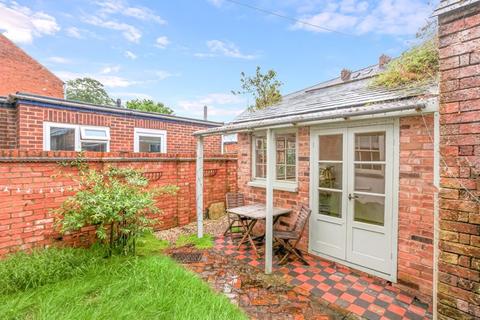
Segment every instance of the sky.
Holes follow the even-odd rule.
[[[257,65],[264,71],[274,69],[283,83],[282,94],[290,93],[338,76],[343,68],[354,70],[377,63],[378,57],[383,54],[396,56],[413,44],[417,30],[426,24],[438,1],[424,0],[257,0],[164,0],[160,1],[134,0],[71,0],[67,1],[47,0],[0,0],[0,31],[65,81],[79,77],[92,77],[103,83],[110,96],[125,101],[136,98],[146,98],[162,102],[173,109],[176,115],[198,118],[203,117],[203,105],[209,106],[209,120],[230,121],[252,102],[251,96],[232,95],[231,91],[240,89],[240,73],[253,74]]]

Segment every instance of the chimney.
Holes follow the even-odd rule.
[[[208,119],[208,109],[207,105],[204,105],[204,107],[203,111],[204,115],[203,117],[205,121]]]
[[[342,81],[346,81],[350,80],[351,76],[351,71],[347,69],[342,69],[341,74],[341,79]]]
[[[122,108],[121,100],[119,97],[116,101],[116,105],[118,108]]]
[[[392,60],[390,56],[383,54],[379,57],[379,67],[382,68],[383,68]]]

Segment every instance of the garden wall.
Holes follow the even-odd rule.
[[[51,210],[59,207],[66,198],[74,194],[76,185],[71,177],[78,173],[77,167],[61,166],[60,162],[65,161],[69,162],[77,158],[77,152],[53,152],[6,150],[0,150],[0,256],[12,252],[50,244],[62,240],[75,245],[83,245],[90,242],[94,234],[93,227],[85,228],[79,233],[63,237],[54,231],[54,220]],[[143,170],[151,185],[156,187],[169,184],[177,185],[180,189],[175,196],[166,195],[158,198],[158,206],[162,211],[156,229],[164,229],[184,225],[196,220],[195,201],[195,158],[193,154],[187,155],[166,154],[160,157],[154,154],[134,153],[100,153],[88,152],[83,155],[88,161],[90,167],[99,169],[111,165],[122,167],[131,167]],[[223,201],[227,191],[236,191],[237,161],[234,157],[207,155],[205,160],[204,201],[205,209],[213,202]]]

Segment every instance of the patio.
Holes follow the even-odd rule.
[[[428,311],[426,306],[407,294],[403,293],[398,289],[379,279],[360,274],[346,267],[315,257],[305,256],[309,263],[308,266],[298,261],[289,260],[285,265],[278,265],[278,258],[274,255],[273,264],[273,274],[280,275],[286,280],[288,284],[294,287],[295,292],[300,293],[312,301],[326,303],[332,310],[344,310],[353,315],[368,319],[431,319],[432,315]],[[237,251],[238,240],[233,241],[230,237],[217,236],[215,243],[214,252],[231,260],[239,261],[247,265],[257,268],[260,273],[263,268],[264,264],[263,255],[257,256],[252,248],[243,244]]]

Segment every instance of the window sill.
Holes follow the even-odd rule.
[[[273,185],[273,189],[276,190],[291,192],[298,192],[298,183],[296,182],[288,182],[274,181]],[[266,188],[266,181],[262,180],[252,180],[247,183],[248,186],[253,187],[262,188]]]

